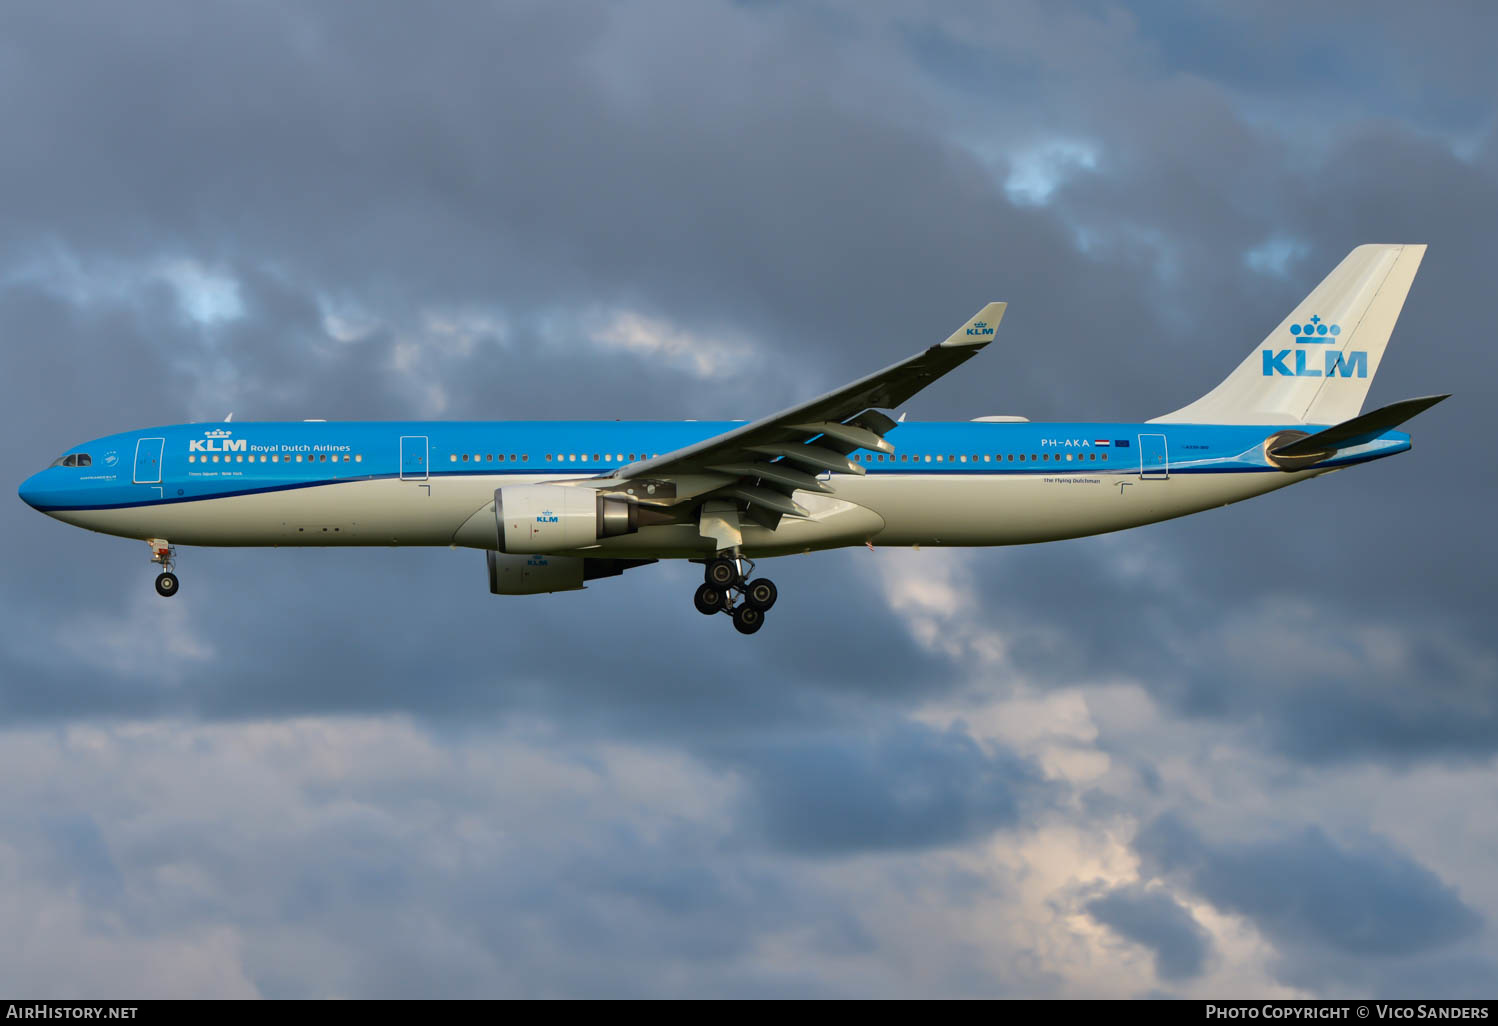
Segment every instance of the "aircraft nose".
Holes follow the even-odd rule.
[[[40,508],[44,503],[44,490],[40,479],[43,476],[39,473],[31,476],[20,485],[18,492],[21,499],[34,508]]]

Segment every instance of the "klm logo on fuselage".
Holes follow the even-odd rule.
[[[966,336],[973,337],[993,336],[995,332],[994,328],[990,326],[984,321],[974,321],[971,326],[966,329]]]
[[[1282,350],[1266,349],[1261,351],[1263,376],[1285,376],[1318,378],[1349,377],[1367,378],[1368,374],[1367,351],[1354,351],[1324,350],[1320,367],[1313,365],[1312,355],[1314,350],[1295,348]],[[1292,324],[1289,330],[1297,347],[1311,344],[1336,344],[1340,335],[1340,325],[1326,325],[1318,315],[1305,324]]]
[[[559,516],[548,510],[543,512],[535,518],[537,523],[559,523]]]
[[[195,439],[189,441],[189,451],[194,453],[201,452],[217,453],[222,452],[246,452],[248,444],[246,439],[231,439],[232,432],[225,430],[213,430],[205,433],[205,439]]]

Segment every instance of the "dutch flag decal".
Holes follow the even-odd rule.
[[[1111,445],[1111,441],[1107,439],[1096,439],[1093,443],[1094,446],[1099,447],[1108,447]]]

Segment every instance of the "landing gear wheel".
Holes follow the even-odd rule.
[[[735,608],[732,615],[735,628],[741,633],[746,635],[756,633],[764,624],[764,615],[762,611],[746,603]]]
[[[179,584],[177,576],[170,572],[163,572],[155,579],[155,587],[158,594],[163,597],[172,597],[178,592]]]
[[[768,579],[761,578],[750,582],[744,587],[744,596],[747,604],[763,613],[769,610],[775,603],[779,593],[774,583]]]
[[[694,604],[697,610],[705,615],[711,615],[724,610],[726,594],[711,584],[702,584],[696,591],[694,598]]]
[[[727,590],[735,586],[741,580],[737,562],[728,558],[716,558],[707,564],[705,572],[705,583],[721,590]]]

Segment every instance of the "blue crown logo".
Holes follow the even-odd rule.
[[[232,432],[227,430],[219,429],[205,432],[205,437],[210,438],[226,438],[231,436]]]
[[[1323,322],[1319,315],[1314,315],[1304,324],[1291,324],[1290,332],[1297,343],[1330,343],[1335,337],[1340,335],[1340,326],[1336,324],[1329,325]]]

